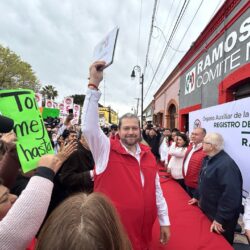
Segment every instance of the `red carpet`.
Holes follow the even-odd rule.
[[[161,177],[161,182],[163,193],[167,201],[168,205],[171,227],[171,237],[168,243],[164,246],[159,243],[159,239],[160,231],[158,220],[157,219],[155,223],[153,229],[153,238],[151,250],[163,249],[166,250],[231,250],[233,249],[222,236],[216,234],[209,231],[211,223],[207,218],[201,211],[197,206],[191,206],[187,204],[190,197],[186,193],[180,186],[180,185],[173,180]],[[160,175],[167,175],[160,171]]]

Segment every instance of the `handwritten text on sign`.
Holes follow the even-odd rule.
[[[14,130],[17,136],[17,150],[19,158],[23,171],[27,172],[37,167],[37,163],[41,156],[48,153],[53,154],[52,146],[49,138],[42,118],[37,106],[34,93],[32,90],[25,90],[4,90],[0,91],[0,110],[2,114],[14,120]]]

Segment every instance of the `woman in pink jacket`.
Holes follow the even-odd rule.
[[[171,157],[168,163],[168,172],[169,170],[173,179],[174,179],[185,189],[184,179],[182,171],[183,162],[184,158],[187,148],[189,141],[185,133],[178,133],[176,136],[176,144],[174,147],[170,147],[169,154]]]

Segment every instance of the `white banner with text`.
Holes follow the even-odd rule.
[[[225,143],[225,151],[232,157],[239,167],[241,171],[243,178],[243,189],[250,191],[250,124],[250,98],[245,98],[243,99],[199,110],[189,113],[189,128],[190,134],[195,127],[201,127],[205,128],[209,132],[215,132],[219,133],[223,136]]]

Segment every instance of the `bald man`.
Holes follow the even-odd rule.
[[[191,134],[191,143],[188,148],[183,162],[183,174],[187,192],[192,198],[194,193],[198,186],[198,178],[202,163],[203,159],[206,155],[202,149],[202,142],[206,134],[206,130],[203,128],[195,128]]]

